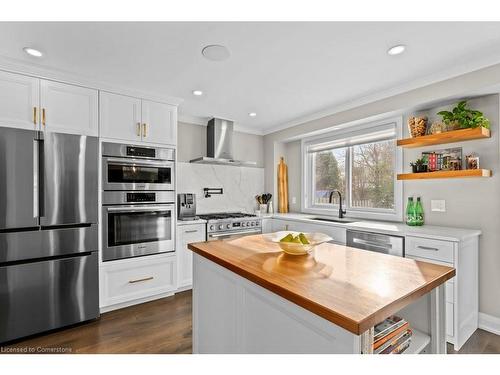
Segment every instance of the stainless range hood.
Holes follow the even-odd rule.
[[[233,121],[216,118],[212,118],[207,125],[207,156],[205,156],[190,160],[191,163],[214,164],[241,166],[256,166],[256,162],[235,160],[233,158],[233,129],[234,125]]]

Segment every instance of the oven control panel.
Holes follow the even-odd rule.
[[[126,200],[128,203],[145,202],[156,202],[156,194],[154,193],[127,193],[126,196]]]
[[[258,230],[261,226],[261,219],[253,217],[246,219],[238,219],[218,220],[211,222],[209,220],[207,227],[207,232],[211,233],[216,232],[231,232],[246,231],[250,229]]]
[[[142,157],[155,158],[156,154],[156,150],[153,148],[147,148],[132,146],[127,146],[126,148],[126,152],[127,156]]]

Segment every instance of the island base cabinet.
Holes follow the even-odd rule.
[[[257,285],[194,253],[193,306],[193,352],[218,354],[231,353],[252,353],[256,354],[271,353],[360,353],[360,336],[353,334]]]
[[[292,354],[323,353],[350,354],[372,353],[373,327],[359,336],[267,290],[197,254],[194,254],[193,305],[193,352],[218,354],[231,353],[273,354],[282,353]],[[407,352],[411,354],[422,353],[445,353],[446,348],[445,319],[445,297],[444,286],[442,284],[399,312],[407,320],[414,331],[413,341]]]

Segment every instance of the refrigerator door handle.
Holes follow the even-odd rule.
[[[33,141],[33,217],[38,219],[39,215],[39,141],[35,139]]]

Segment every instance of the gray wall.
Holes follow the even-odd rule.
[[[206,156],[206,127],[201,125],[179,122],[178,125],[178,160],[182,162],[189,162],[189,160],[202,156]],[[257,162],[258,167],[264,167],[264,150],[263,136],[239,132],[235,130],[233,142],[234,156],[235,160],[253,161]]]
[[[426,224],[443,225],[467,228],[477,228],[483,231],[480,242],[480,312],[500,318],[500,300],[499,296],[500,284],[500,253],[497,248],[500,241],[500,183],[498,173],[500,149],[498,133],[499,129],[499,100],[497,94],[475,100],[469,102],[487,114],[492,122],[492,138],[487,140],[473,141],[455,145],[464,147],[464,154],[473,150],[480,154],[480,165],[493,170],[493,178],[474,179],[408,181],[403,185],[404,197],[416,194],[423,196],[426,215]],[[276,192],[276,166],[280,155],[285,155],[289,164],[298,157],[291,154],[297,152],[300,163],[300,147],[282,142],[299,140],[307,134],[362,119],[368,119],[380,116],[409,113],[411,108],[426,106],[432,108],[428,112],[434,112],[439,109],[427,105],[427,103],[445,102],[457,97],[466,97],[486,88],[500,83],[500,64],[490,67],[354,108],[270,134],[264,136],[265,170],[265,178],[266,190]],[[430,211],[430,199],[446,199],[446,213],[439,213]],[[404,166],[409,170],[408,163],[425,149],[404,151]],[[290,196],[300,190],[300,179],[290,176]],[[405,114],[403,125],[407,134]],[[295,204],[292,209],[299,210],[300,206]],[[300,203],[299,193],[296,201]]]
[[[499,165],[500,161],[499,126],[499,95],[490,96],[468,101],[472,108],[482,111],[491,121],[492,138],[416,149],[404,149],[404,164],[406,172],[410,172],[409,163],[419,157],[423,151],[452,147],[463,147],[463,156],[475,152],[480,156],[480,166],[494,170],[491,178],[452,179],[412,181],[405,181],[403,187],[405,203],[408,196],[422,196],[426,223],[430,224],[475,229],[481,229],[479,259],[480,311],[500,318],[500,253],[497,248],[500,241],[500,184]],[[446,203],[446,212],[431,212],[431,199],[444,199]],[[450,106],[434,108],[424,112],[429,118],[441,109],[450,109]],[[405,136],[409,136],[407,126],[405,126]]]

